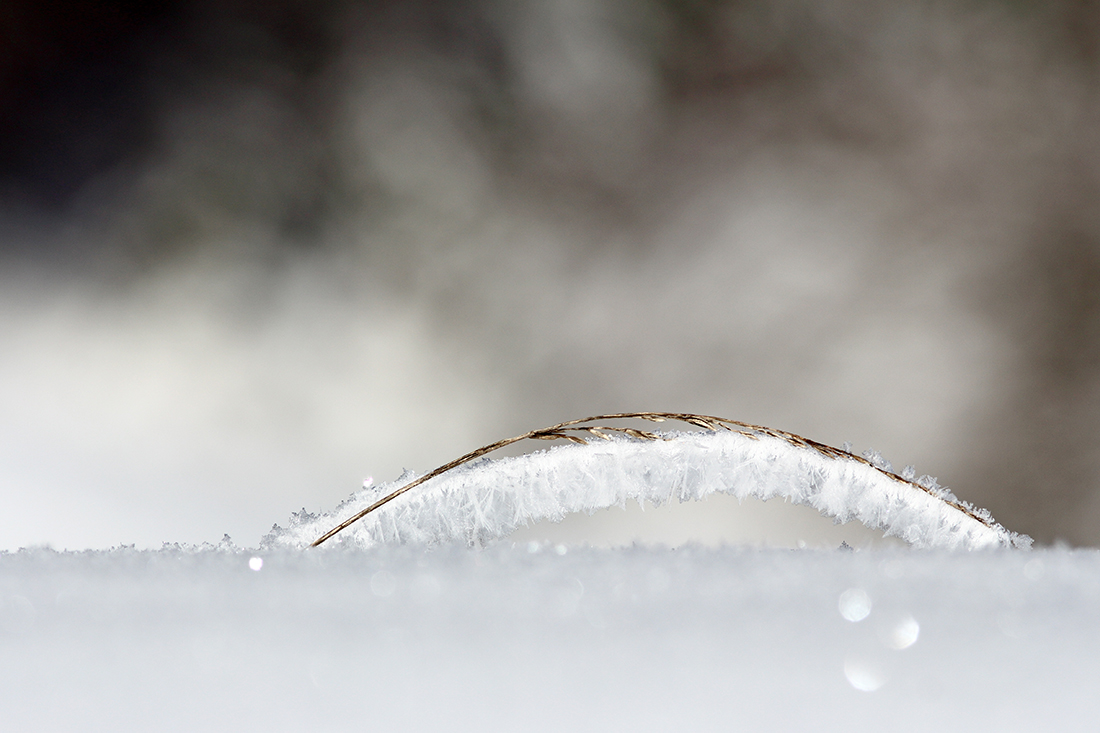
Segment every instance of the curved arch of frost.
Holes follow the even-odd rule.
[[[435,543],[453,541],[484,544],[506,536],[521,526],[543,519],[558,521],[568,514],[625,505],[628,499],[657,504],[701,499],[715,492],[764,500],[779,497],[814,508],[839,523],[855,520],[921,548],[972,549],[991,547],[1028,547],[1031,539],[1008,531],[999,525],[983,523],[928,492],[855,459],[833,458],[775,437],[724,431],[661,433],[662,440],[650,441],[618,435],[584,445],[568,444],[520,456],[478,460],[438,476],[361,519],[333,539],[340,544],[367,548],[382,543]],[[305,547],[328,529],[417,477],[409,471],[395,482],[363,488],[330,513],[314,515],[303,512],[292,515],[288,528],[275,527],[263,540],[264,547]]]

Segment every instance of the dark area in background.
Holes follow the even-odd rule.
[[[5,198],[53,213],[62,213],[85,184],[114,167],[139,159],[143,148],[151,144],[155,111],[154,58],[178,42],[180,10],[170,3],[6,2],[0,20],[0,168]]]
[[[570,109],[549,81],[517,66],[517,4],[486,2],[68,2],[47,4],[15,0],[0,8],[0,210],[32,231],[65,225],[87,236],[2,237],[0,257],[65,269],[73,258],[107,279],[136,279],[209,242],[210,220],[274,229],[256,260],[277,267],[283,251],[342,247],[332,224],[351,216],[383,219],[406,204],[410,194],[374,171],[350,175],[334,120],[346,77],[336,70],[350,45],[373,67],[422,66],[458,100],[455,126],[492,172],[490,187],[508,201],[573,217],[590,233],[570,256],[579,271],[617,247],[640,259],[651,255],[647,232],[691,185],[683,182],[737,162],[754,145],[821,143],[892,166],[922,210],[923,226],[934,232],[945,221],[964,220],[963,260],[983,259],[988,248],[1012,249],[970,286],[970,302],[1016,345],[1021,366],[1002,399],[972,425],[970,456],[954,484],[968,487],[1005,524],[1044,541],[1100,542],[1100,522],[1082,526],[1078,516],[1096,502],[1100,459],[1100,236],[1098,116],[1100,97],[1100,11],[1087,1],[912,3],[907,23],[931,28],[907,48],[884,48],[872,41],[891,3],[666,1],[607,11],[625,51],[653,69],[657,85],[640,110],[595,102]],[[964,151],[944,170],[923,168],[919,145],[925,101],[913,95],[924,74],[967,74],[965,66],[943,69],[936,36],[984,25],[953,16],[988,18],[993,36],[973,39],[974,47],[996,46],[998,23],[1014,32],[1000,53],[1024,42],[1039,61],[1035,74],[1057,69],[1074,85],[1054,94],[1059,128],[1047,134],[1042,108],[1023,132],[981,128],[982,118],[961,116],[959,138],[991,141],[994,154]],[[439,246],[399,240],[366,255],[368,267],[387,272],[387,286],[432,303],[443,323],[461,323],[493,303],[471,295],[460,273],[442,285],[425,280],[423,263],[445,255]],[[181,134],[207,126],[184,165],[150,181],[142,178]],[[262,93],[222,121],[206,117],[204,104],[252,88]],[[533,381],[603,379],[554,361],[535,366]],[[1012,220],[1017,242],[990,242],[982,227]],[[881,271],[912,254],[883,241]],[[649,126],[636,143],[616,148],[619,134],[642,122]],[[1038,167],[1023,148],[1038,136],[1046,153]],[[1035,80],[1020,78],[1021,95]],[[532,91],[532,77],[549,86]]]
[[[218,95],[220,88],[246,86],[268,89],[298,109],[320,141],[324,137],[323,120],[310,119],[321,91],[312,87],[313,77],[333,56],[335,36],[325,25],[343,3],[307,2],[70,2],[48,4],[15,1],[0,12],[0,152],[0,195],[9,209],[42,217],[76,216],[84,226],[108,218],[119,201],[135,195],[128,186],[164,143],[164,120],[189,100]],[[141,266],[172,254],[177,247],[187,247],[188,232],[184,222],[182,232],[141,231],[125,242],[125,261]],[[240,213],[267,216],[271,211],[248,212],[247,187],[263,176],[262,170],[232,171],[234,161],[226,160],[225,171],[203,170],[216,195],[237,187]],[[308,231],[317,201],[280,202],[288,233]],[[59,243],[83,249],[79,238],[65,238]],[[321,195],[305,180],[304,197]],[[20,246],[16,238],[7,238],[0,247]],[[95,188],[91,201],[81,200]]]

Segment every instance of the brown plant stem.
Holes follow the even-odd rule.
[[[618,419],[644,419],[652,422],[681,421],[709,431],[732,430],[754,440],[761,435],[782,439],[793,446],[807,448],[833,459],[846,458],[868,465],[893,480],[910,486],[935,496],[927,487],[883,469],[860,456],[788,432],[719,417],[687,413],[638,412],[599,415],[561,423],[488,444],[441,466],[383,497],[330,530],[313,542],[311,546],[316,547],[372,512],[405,493],[450,470],[499,449],[526,439],[554,440],[563,439],[587,445],[588,439],[573,433],[583,433],[603,439],[608,439],[607,433],[616,432],[644,440],[666,439],[655,433],[632,428],[584,425],[591,422]],[[989,520],[979,516],[967,506],[936,496],[942,501],[987,526],[993,526]]]

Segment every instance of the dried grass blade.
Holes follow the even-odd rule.
[[[580,444],[588,444],[584,438],[563,432],[567,430],[583,431],[608,440],[604,431],[622,433],[644,441],[667,440],[662,435],[627,427],[589,426],[584,423],[617,419],[641,419],[653,422],[680,421],[710,431],[738,428],[735,432],[756,441],[762,435],[783,440],[795,447],[811,449],[832,459],[853,460],[872,467],[897,482],[903,483],[933,496],[987,526],[994,527],[994,522],[965,503],[947,500],[922,485],[876,466],[860,456],[788,432],[719,417],[687,413],[636,412],[600,415],[565,422],[486,445],[436,469],[389,494],[327,532],[311,544],[318,546],[355,522],[406,492],[443,473],[505,446],[527,439],[549,440],[564,439]]]

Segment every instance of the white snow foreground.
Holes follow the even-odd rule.
[[[331,542],[365,548],[385,543],[433,544],[465,540],[469,545],[485,545],[537,520],[559,521],[568,514],[625,505],[629,499],[661,505],[667,502],[698,500],[716,492],[765,500],[781,497],[793,503],[809,506],[841,523],[854,520],[910,543],[915,548],[970,549],[1031,546],[1031,538],[1008,531],[994,522],[988,512],[960,501],[928,475],[914,481],[911,467],[898,477],[876,453],[867,453],[865,462],[831,448],[833,455],[772,435],[730,430],[656,433],[657,441],[610,434],[603,440],[559,446],[522,456],[493,459],[483,458],[443,473],[366,516],[333,537]],[[418,477],[409,471],[395,482],[363,488],[328,514],[294,513],[287,528],[276,525],[260,544],[267,549],[307,547],[330,529]]]
[[[460,545],[264,551],[234,549],[227,540],[215,548],[57,552],[41,549],[0,554],[0,730],[30,733],[63,731],[160,732],[387,731],[828,731],[857,732],[1088,731],[1100,720],[1100,623],[1100,551],[1048,548],[967,553],[889,548],[874,552],[695,547],[561,548],[500,543],[472,551]]]

